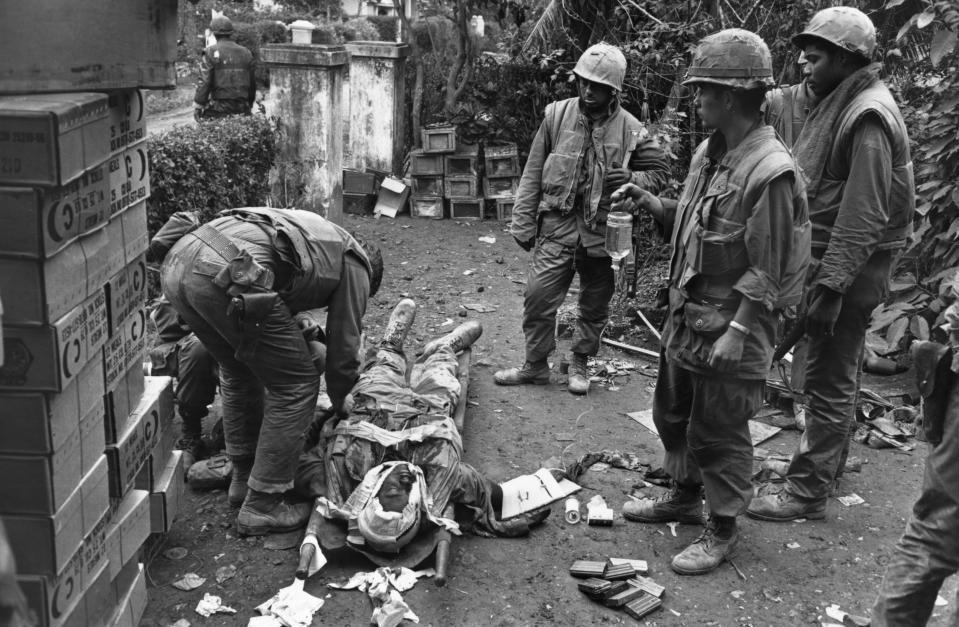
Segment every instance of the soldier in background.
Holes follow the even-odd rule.
[[[235,114],[250,115],[255,98],[256,89],[255,72],[255,63],[251,51],[231,40],[234,30],[230,18],[220,15],[212,19],[210,29],[218,41],[204,50],[194,100],[194,117],[199,121],[203,119],[213,119]]]

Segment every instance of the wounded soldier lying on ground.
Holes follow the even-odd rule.
[[[460,525],[453,521],[454,505],[457,520],[465,529],[479,535],[515,537],[528,534],[530,526],[540,522],[550,513],[547,508],[506,521],[498,519],[502,498],[502,489],[461,460],[463,449],[461,436],[452,417],[461,393],[456,353],[471,345],[483,332],[479,322],[466,322],[447,335],[428,344],[410,370],[402,346],[415,315],[415,303],[408,299],[401,301],[392,314],[375,356],[366,363],[352,392],[354,405],[347,419],[325,422],[316,442],[302,455],[295,479],[295,489],[305,496],[316,497],[317,508],[324,516],[324,527],[318,535],[325,551],[348,546],[363,553],[376,564],[414,566],[427,557],[435,545],[435,531],[442,526],[456,534]]]

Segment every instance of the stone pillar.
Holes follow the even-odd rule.
[[[271,195],[276,205],[314,211],[337,223],[342,223],[342,139],[343,135],[342,90],[347,53],[342,46],[286,44],[271,44],[261,48],[261,57],[270,72],[270,90],[265,102],[267,115],[278,118],[280,138],[276,163],[271,175]]]
[[[410,53],[410,46],[406,44],[386,42],[352,42],[345,45],[350,55],[349,151],[353,168],[362,170],[373,169],[399,175],[403,162],[407,120],[409,113],[406,107],[406,60]]]

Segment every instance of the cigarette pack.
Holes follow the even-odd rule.
[[[591,577],[602,578],[606,569],[606,563],[604,562],[581,560],[576,560],[569,569],[570,574],[574,577],[581,578],[589,578]]]
[[[639,597],[626,604],[625,609],[626,613],[635,619],[639,620],[657,609],[661,607],[662,603],[661,599],[644,592]]]
[[[639,588],[656,597],[660,597],[664,594],[665,588],[651,579],[641,576],[637,576],[628,580],[629,584]]]
[[[591,577],[578,584],[578,589],[591,597],[596,598],[612,588],[612,582],[599,578]]]
[[[627,588],[617,594],[605,599],[604,603],[607,607],[616,608],[622,607],[640,597],[646,593],[639,589],[632,586],[627,586]]]
[[[603,574],[603,578],[609,580],[619,580],[628,579],[635,576],[636,574],[635,570],[631,564],[621,564],[615,565],[607,563],[606,568]]]

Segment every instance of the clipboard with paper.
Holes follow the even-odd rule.
[[[560,500],[582,489],[579,485],[565,478],[558,482],[549,469],[543,468],[532,474],[519,476],[499,485],[503,492],[503,497],[501,519],[506,520],[530,512]]]

